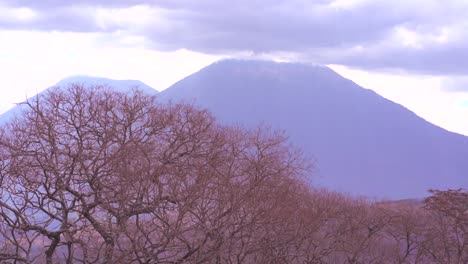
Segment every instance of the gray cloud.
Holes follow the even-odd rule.
[[[229,53],[247,51],[259,54],[282,52],[295,54],[298,59],[322,63],[333,63],[368,69],[402,69],[409,72],[456,75],[468,74],[468,16],[468,4],[461,0],[398,0],[394,1],[378,0],[359,1],[355,4],[347,7],[338,6],[331,0],[308,1],[296,0],[241,0],[228,2],[216,0],[136,0],[132,1],[88,0],[73,1],[73,6],[66,5],[67,1],[51,0],[42,1],[24,0],[17,0],[8,2],[8,7],[29,7],[40,15],[30,22],[8,21],[0,19],[0,27],[6,28],[92,32],[110,32],[121,30],[129,34],[144,36],[153,48],[163,50],[173,50],[183,48],[208,53]],[[120,23],[111,20],[103,26],[96,8],[107,9],[129,8],[136,5],[145,5],[148,10],[155,10],[150,20],[143,23]]]
[[[74,0],[70,1],[58,0],[7,0],[7,3],[5,0],[5,5],[7,4],[12,7],[28,7],[41,10],[54,9],[58,7],[74,6],[87,5],[91,6],[114,7],[126,7],[138,4],[146,3],[152,1],[138,0],[85,0]],[[2,2],[0,0],[0,5]]]
[[[468,75],[468,40],[464,40],[453,43],[441,44],[434,44],[421,48],[407,47],[395,45],[387,45],[380,43],[376,45],[365,48],[362,50],[343,50],[334,52],[333,49],[324,55],[324,50],[312,52],[308,55],[310,59],[315,59],[325,64],[341,64],[358,68],[386,70],[399,69],[407,70],[413,73],[421,74],[442,75]]]

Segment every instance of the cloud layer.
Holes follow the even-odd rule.
[[[4,3],[0,2],[0,28],[4,29],[106,33],[111,38],[137,37],[144,40],[146,46],[159,50],[175,50],[183,48],[211,54],[224,54],[244,52],[255,54],[281,54],[296,60],[327,64],[340,64],[365,69],[403,70],[407,72],[440,75],[468,75],[468,2],[461,0],[398,0],[394,1],[380,0],[320,0],[316,1],[294,0],[241,0],[228,2],[216,0],[116,0],[76,0],[70,6],[68,1],[50,0],[46,1],[18,0]]]

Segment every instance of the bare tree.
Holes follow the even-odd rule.
[[[401,203],[391,205],[387,204],[385,205],[386,213],[389,218],[389,222],[384,231],[385,235],[388,236],[388,250],[392,252],[390,259],[393,263],[398,263],[402,264],[407,263],[426,263],[430,262],[424,252],[422,245],[424,235],[428,222],[428,216],[424,210],[418,206]]]
[[[468,191],[461,189],[456,190],[448,190],[444,191],[436,190],[431,190],[432,196],[425,199],[425,204],[424,208],[427,210],[430,221],[427,226],[423,244],[425,250],[435,263],[448,263],[463,264],[468,263]]]
[[[468,264],[468,198],[466,190],[432,191],[432,196],[425,199],[425,206],[372,202],[310,187],[307,178],[309,166],[299,151],[291,147],[283,135],[263,127],[253,130],[219,125],[210,113],[187,104],[160,104],[156,99],[136,90],[128,94],[116,92],[109,88],[72,85],[67,88],[57,88],[23,104],[23,113],[0,130],[0,262],[5,263],[311,263],[447,263]]]
[[[117,93],[102,87],[87,88],[74,84],[67,89],[56,89],[25,104],[26,112],[1,130],[0,153],[2,157],[0,215],[3,225],[1,230],[5,247],[12,250],[2,258],[18,261],[104,263],[121,262],[157,263],[202,262],[223,258],[236,243],[240,233],[244,241],[265,218],[266,212],[277,206],[275,193],[283,188],[282,184],[295,179],[305,169],[301,153],[291,150],[281,135],[262,129],[251,131],[220,126],[209,113],[189,105],[163,105],[137,91],[131,94]]]

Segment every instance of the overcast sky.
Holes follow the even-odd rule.
[[[449,130],[468,135],[468,0],[240,0],[232,1],[210,0],[66,0],[0,0],[0,113],[13,104],[46,88],[71,75],[91,75],[119,79],[138,79],[159,90],[166,88],[176,81],[221,58],[236,57],[283,60],[328,65],[341,74],[367,88],[373,89],[382,95],[405,106],[424,118]]]

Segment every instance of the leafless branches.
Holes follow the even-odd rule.
[[[299,151],[292,149],[281,134],[264,128],[248,131],[243,129],[218,125],[208,112],[183,104],[161,104],[137,91],[130,94],[118,93],[104,87],[85,88],[79,85],[73,85],[65,89],[58,88],[25,103],[25,112],[0,131],[0,262],[7,263],[467,263],[467,198],[465,190],[434,191],[424,207],[395,205],[353,199],[331,192],[314,190],[302,180],[309,167]]]

